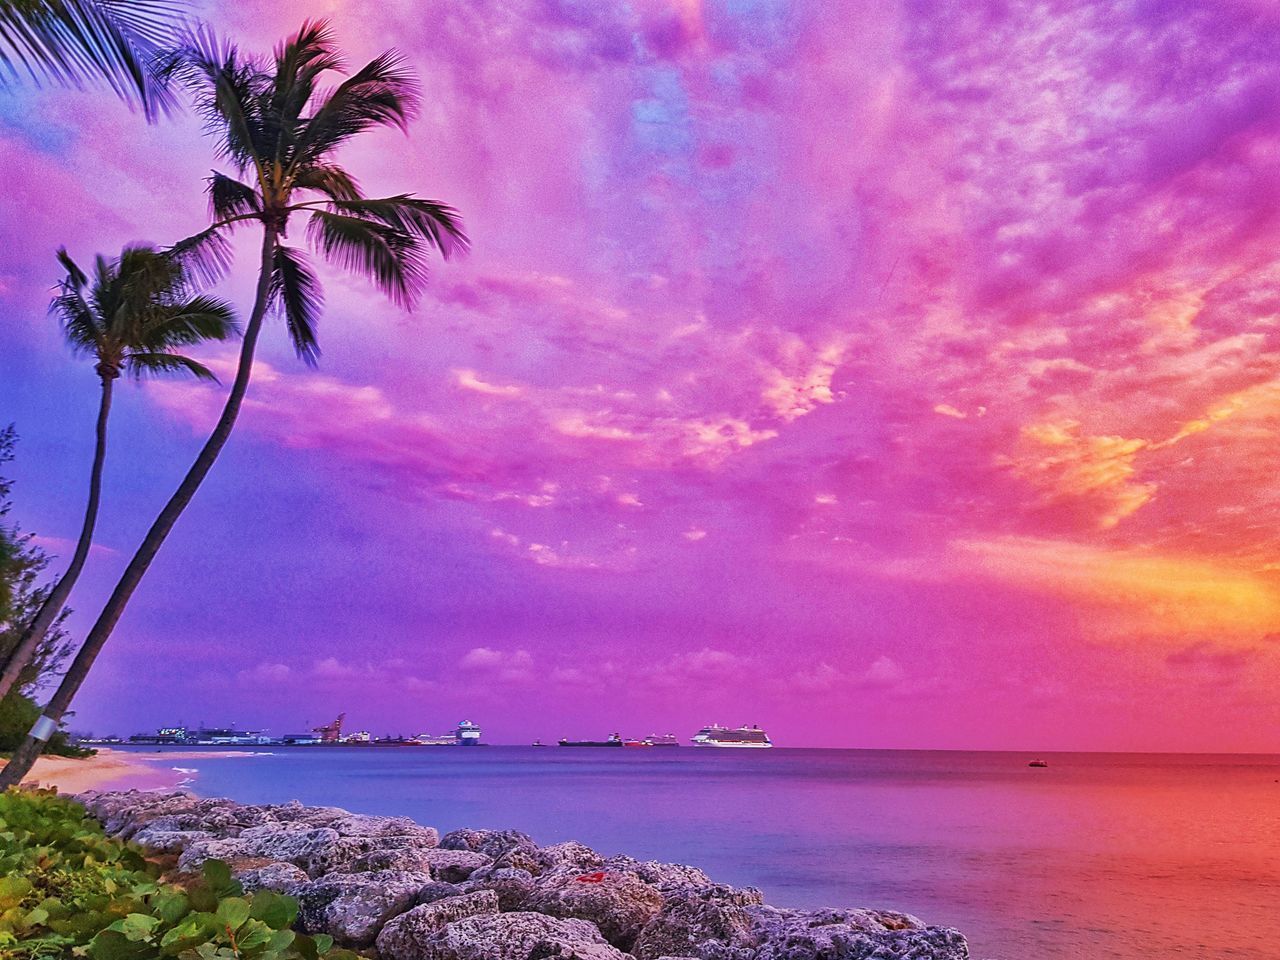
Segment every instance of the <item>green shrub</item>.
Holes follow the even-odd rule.
[[[86,956],[92,960],[236,960],[355,960],[354,952],[333,948],[331,937],[298,935],[290,928],[298,913],[297,900],[271,891],[259,891],[248,898],[223,861],[207,861],[201,879],[180,885],[160,880],[160,866],[147,860],[141,849],[109,837],[79,804],[48,791],[10,790],[0,795],[0,957],[21,960]]]
[[[14,688],[0,702],[0,753],[8,753],[18,748],[25,740],[28,732],[42,711],[32,698]],[[59,730],[50,739],[44,751],[46,755],[74,757],[85,757],[93,755],[97,751],[76,746],[69,742],[65,732]]]

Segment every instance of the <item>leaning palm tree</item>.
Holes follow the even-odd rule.
[[[32,732],[0,775],[0,787],[15,784],[24,776],[75,695],[161,545],[203,481],[230,436],[250,382],[256,347],[265,317],[272,308],[282,318],[298,355],[310,365],[319,357],[316,325],[322,305],[322,291],[304,250],[283,241],[292,217],[306,217],[306,237],[320,254],[338,266],[363,274],[399,305],[411,306],[426,281],[428,257],[466,250],[468,242],[456,211],[445,204],[404,194],[380,198],[365,198],[354,176],[334,159],[338,149],[361,133],[382,126],[404,128],[417,105],[417,86],[395,51],[382,54],[332,88],[321,88],[322,81],[344,67],[326,22],[307,22],[266,60],[250,57],[203,29],[170,64],[171,73],[194,88],[197,107],[235,176],[215,172],[208,184],[213,225],[176,248],[193,263],[205,263],[213,273],[224,264],[228,231],[251,223],[262,231],[256,295],[245,325],[236,374],[218,422],[186,476],[150,528]]]
[[[67,568],[49,592],[0,671],[0,700],[17,683],[52,626],[56,624],[88,556],[97,519],[114,382],[123,375],[141,378],[176,373],[207,380],[216,379],[204,365],[176,351],[208,341],[228,339],[237,329],[232,310],[226,302],[195,291],[189,267],[179,258],[145,245],[130,245],[113,261],[97,256],[92,280],[62,248],[57,256],[66,273],[49,308],[60,321],[72,350],[93,360],[101,388],[88,497],[80,535]]]
[[[159,56],[177,43],[187,4],[181,0],[0,0],[0,86],[23,75],[77,86],[88,80],[103,81],[128,103],[140,103],[149,119],[170,108],[175,101],[157,71]]]

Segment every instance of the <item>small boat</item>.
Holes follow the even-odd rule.
[[[1048,767],[1048,762],[1042,759],[1036,759],[1029,762],[1028,766],[1035,768],[1043,768]]]
[[[532,742],[531,746],[536,747],[541,747],[545,746],[540,739],[536,739]]]

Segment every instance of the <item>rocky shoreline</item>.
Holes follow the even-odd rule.
[[[196,871],[208,858],[226,861],[247,891],[268,888],[296,897],[300,903],[298,923],[303,932],[331,934],[339,942],[386,960],[808,960],[965,960],[970,956],[965,938],[953,929],[931,926],[905,913],[864,909],[793,910],[767,906],[759,890],[718,884],[696,867],[603,855],[573,840],[541,847],[518,830],[458,830],[444,836],[409,819],[356,814],[337,808],[288,804],[251,805],[223,799],[133,790],[85,793],[78,798],[109,833],[159,853],[175,855],[178,871]]]

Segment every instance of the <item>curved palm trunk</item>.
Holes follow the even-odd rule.
[[[26,776],[81,685],[163,542],[205,478],[227,441],[238,416],[251,376],[256,346],[269,299],[277,231],[269,225],[264,232],[260,271],[254,305],[244,332],[236,376],[217,424],[181,483],[150,528],[77,654],[58,688],[24,742],[0,773],[0,789],[17,785]]]
[[[68,567],[55,585],[11,652],[0,677],[0,699],[4,698],[17,682],[22,672],[30,662],[51,626],[56,622],[87,559],[91,545],[99,507],[102,475],[106,452],[107,424],[110,411],[115,374],[105,373],[101,375],[102,389],[96,428],[95,452],[90,477],[89,494],[80,536]]]

